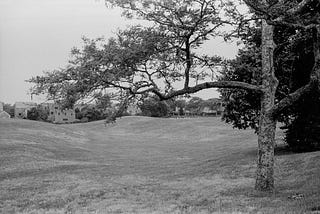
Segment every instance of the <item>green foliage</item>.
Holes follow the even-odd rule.
[[[111,97],[107,94],[105,94],[99,93],[95,95],[96,102],[95,104],[95,108],[103,112],[104,111],[106,111],[111,108],[112,104]]]
[[[212,99],[205,100],[204,105],[208,107],[213,110],[221,110],[221,108],[223,104],[219,98],[210,98]]]
[[[27,115],[27,119],[32,120],[38,120],[39,118],[39,113],[37,109],[38,108],[33,107],[35,108],[33,108],[29,110]]]
[[[92,98],[109,88],[114,93],[121,94],[124,89],[134,91],[151,86],[151,84],[142,79],[149,77],[145,72],[140,72],[141,67],[146,65],[148,60],[152,61],[155,57],[164,58],[170,61],[169,52],[157,54],[157,49],[162,49],[163,45],[167,45],[161,34],[151,28],[143,28],[138,26],[134,26],[129,29],[119,32],[116,38],[111,38],[106,42],[102,39],[91,40],[83,38],[84,45],[82,49],[73,48],[72,53],[72,58],[69,65],[65,68],[49,72],[45,72],[43,76],[34,77],[27,81],[35,84],[30,93],[37,94],[46,94],[48,98],[59,102],[65,107],[72,107],[77,101],[83,99]],[[159,67],[166,66],[166,62],[155,61],[148,64],[150,69],[156,69]],[[134,77],[140,75],[141,81],[133,81]]]
[[[139,106],[142,112],[141,114],[145,116],[156,117],[164,117],[168,116],[169,110],[168,106],[164,101],[160,101],[155,97],[151,97],[144,100],[143,101]]]
[[[162,0],[158,1],[142,0],[144,1],[110,0],[111,5],[123,7],[126,17],[137,17],[149,21],[147,27],[139,26],[132,26],[127,29],[119,31],[114,37],[107,40],[100,38],[91,40],[84,37],[82,48],[73,48],[69,65],[64,68],[44,73],[44,75],[31,78],[28,82],[36,84],[31,89],[31,94],[46,94],[49,99],[59,101],[65,107],[72,107],[78,100],[92,98],[98,93],[112,93],[120,99],[127,93],[134,94],[137,100],[150,92],[158,95],[167,94],[175,90],[173,84],[178,81],[195,82],[203,80],[214,72],[217,65],[222,61],[221,57],[204,55],[196,51],[210,38],[223,35],[222,27],[228,24],[228,17],[222,15],[227,7],[231,13],[233,5],[224,3],[220,1],[187,1],[183,0],[173,1]]]
[[[302,86],[308,83],[310,74],[314,64],[314,61],[311,32],[310,31],[294,30],[290,28],[276,27],[274,37],[275,41],[278,45],[275,51],[275,72],[279,82],[276,94],[276,102],[282,99]],[[320,107],[319,103],[315,102],[319,98],[319,94],[314,94],[306,96],[298,102],[284,111],[277,115],[277,120],[286,124],[287,131],[285,140],[292,149],[296,151],[300,151],[313,150],[319,147],[319,127]],[[259,114],[260,104],[260,95],[251,91],[222,89],[220,91],[226,105],[223,120],[229,123],[232,123],[234,127],[242,129],[248,128],[252,128],[258,131]],[[258,50],[261,44],[260,39],[260,33],[258,28],[249,29],[251,37],[246,38],[245,48],[239,51],[237,58],[231,62],[231,68],[224,70],[222,80],[234,80],[257,84],[261,84],[261,75],[259,72],[261,65],[261,57]]]
[[[29,110],[28,109],[27,115],[27,119],[32,120],[43,121],[47,121],[49,113],[49,110],[47,110],[41,107],[42,106],[36,106],[38,107],[34,107]]]
[[[208,107],[211,110],[217,111],[217,113],[221,114],[222,112],[222,103],[220,99],[216,98],[212,98],[207,100],[203,100],[202,98],[198,97],[193,97],[187,102],[186,106],[186,110],[187,110],[192,114],[200,115],[204,107]]]
[[[189,101],[186,106],[186,110],[187,110],[195,114],[200,114],[201,109],[204,103],[204,100],[202,98],[198,97],[192,97]]]
[[[314,63],[313,58],[311,33],[309,31],[297,30],[290,28],[276,27],[275,32],[274,39],[277,44],[275,52],[275,73],[279,81],[279,84],[276,93],[276,102],[277,102],[308,82],[310,72]],[[220,80],[231,80],[242,81],[258,85],[261,84],[261,56],[260,49],[261,41],[259,23],[257,25],[248,29],[248,37],[243,38],[245,46],[242,50],[240,50],[236,59],[230,62],[231,67],[226,67]],[[257,132],[260,106],[260,94],[252,91],[225,89],[220,89],[223,99],[226,104],[225,112],[223,118],[227,123],[232,123],[234,127],[242,129],[249,128],[254,128]],[[288,124],[296,111],[294,107],[291,107],[277,115],[277,120]]]
[[[83,116],[80,110],[78,109],[80,108],[75,108],[75,118],[80,120],[84,117]]]
[[[295,106],[295,116],[287,127],[285,140],[292,150],[299,152],[305,151],[309,151],[320,150],[320,92],[311,92],[310,94],[306,94]]]
[[[103,112],[105,111],[100,110],[93,106],[87,106],[83,108],[82,107],[81,111],[78,109],[75,110],[76,115],[76,119],[80,119],[80,120],[88,122],[105,119],[107,117],[107,113]]]
[[[314,117],[310,115],[308,116],[310,117],[299,116],[295,119],[293,120],[291,124],[287,127],[285,140],[291,149],[296,152],[313,151],[320,150],[320,116]]]
[[[112,104],[111,97],[107,94],[98,93],[94,95],[95,100],[95,104],[89,104],[83,105],[80,107],[75,108],[76,119],[78,119],[86,122],[98,120],[105,119],[107,116],[112,114]]]
[[[222,99],[225,104],[225,110],[222,119],[228,123],[231,123],[235,127],[241,129],[251,128],[257,131],[258,127],[259,112],[260,106],[260,94],[256,92],[236,89],[219,89]],[[240,81],[258,85],[261,84],[261,53],[259,45],[261,44],[260,33],[261,33],[259,28],[251,28],[249,36],[246,41],[246,46],[238,52],[236,59],[230,61],[230,67],[225,67],[219,80],[230,81]]]

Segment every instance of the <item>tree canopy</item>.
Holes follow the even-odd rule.
[[[310,74],[314,64],[314,58],[312,48],[312,33],[308,30],[301,29],[296,30],[291,27],[276,26],[274,40],[277,46],[275,52],[275,73],[279,81],[276,93],[276,99],[280,100],[309,82]],[[261,47],[261,30],[258,23],[248,29],[247,37],[242,38],[245,45],[238,53],[236,59],[230,61],[230,66],[225,69],[220,78],[223,80],[231,80],[242,81],[250,83],[261,83],[261,52],[258,51]],[[226,104],[226,110],[223,119],[227,122],[232,123],[234,127],[244,129],[249,127],[257,130],[258,126],[260,102],[260,95],[253,91],[226,89],[219,89]],[[277,116],[277,120],[289,124],[290,118],[296,114],[296,105],[292,105]]]
[[[276,46],[274,60],[275,58],[275,74],[279,82],[276,93],[276,100],[280,100],[296,90],[310,81],[310,74],[315,63],[313,49],[313,38],[311,30],[301,28],[297,29],[290,26],[275,26],[275,32],[274,39]],[[286,130],[286,141],[291,148],[298,151],[317,149],[317,143],[310,143],[317,141],[317,135],[306,130],[320,130],[317,124],[312,122],[313,118],[316,121],[319,114],[318,93],[311,91],[305,95],[297,102],[287,108],[277,116],[277,120],[285,123],[285,127],[293,130]],[[260,23],[256,22],[253,26],[249,27],[242,39],[245,45],[239,52],[237,58],[230,61],[230,65],[223,73],[221,80],[233,80],[249,82],[261,82],[261,75],[260,71],[261,63],[261,52],[258,51],[261,47],[261,29],[258,27]],[[258,131],[258,126],[260,110],[260,97],[258,93],[251,91],[228,89],[219,89],[226,104],[225,112],[222,118],[227,122],[232,123],[234,127],[244,129],[249,127]],[[306,128],[304,132],[299,135],[296,130]],[[313,103],[312,107],[309,102]],[[310,124],[314,124],[312,128]]]
[[[222,27],[233,22],[229,19],[222,19],[222,14],[228,13],[233,5],[222,3],[218,1],[141,1],[121,1],[117,2],[126,9],[125,14],[130,17],[134,15],[152,22],[152,27],[133,26],[128,29],[119,31],[115,37],[107,40],[83,38],[84,44],[81,49],[75,48],[71,51],[72,57],[69,65],[65,68],[48,72],[43,76],[32,77],[29,81],[37,84],[32,89],[33,94],[46,93],[50,99],[61,99],[67,101],[66,105],[71,105],[80,99],[91,97],[100,90],[111,89],[113,93],[119,95],[126,91],[132,94],[137,95],[151,92],[163,99],[168,99],[180,95],[196,92],[206,88],[219,87],[227,87],[257,89],[257,86],[239,82],[205,81],[207,77],[212,77],[213,73],[217,74],[223,63],[222,57],[203,55],[197,51],[205,41],[214,37],[223,35]],[[183,86],[180,90],[176,88],[182,81]]]

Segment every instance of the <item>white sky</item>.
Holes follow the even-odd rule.
[[[32,85],[24,81],[34,76],[41,75],[44,70],[50,70],[65,66],[69,58],[69,54],[72,47],[81,45],[81,36],[92,38],[103,36],[107,38],[112,36],[115,31],[119,28],[124,28],[133,22],[123,18],[119,9],[111,9],[106,7],[103,0],[0,0],[0,101],[12,104],[17,101],[31,101],[30,95],[27,95],[28,90]],[[226,44],[219,40],[214,40],[209,42],[204,51],[230,58],[235,56],[237,49],[236,44]],[[206,99],[219,96],[212,90],[206,90],[197,95]],[[34,101],[38,102],[43,101],[38,97],[34,97]]]

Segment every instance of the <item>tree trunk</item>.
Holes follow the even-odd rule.
[[[275,138],[276,122],[273,118],[271,114],[271,110],[274,105],[275,96],[275,92],[278,84],[278,82],[274,74],[273,55],[274,48],[273,35],[273,26],[269,25],[264,19],[262,22],[262,85],[263,91],[261,99],[261,110],[259,124],[258,149],[257,171],[255,189],[261,191],[272,191],[274,188],[274,150]]]

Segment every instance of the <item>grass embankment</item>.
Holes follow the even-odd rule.
[[[0,213],[233,213],[302,213],[320,209],[320,152],[305,153],[297,154],[278,152],[275,167],[276,191],[271,194],[262,194],[254,191],[256,148],[257,137],[250,131],[235,130],[221,122],[219,118],[159,119],[143,117],[124,117],[118,121],[116,125],[105,127],[102,121],[83,124],[59,125],[23,120],[0,120]],[[281,133],[277,139],[281,142]]]

